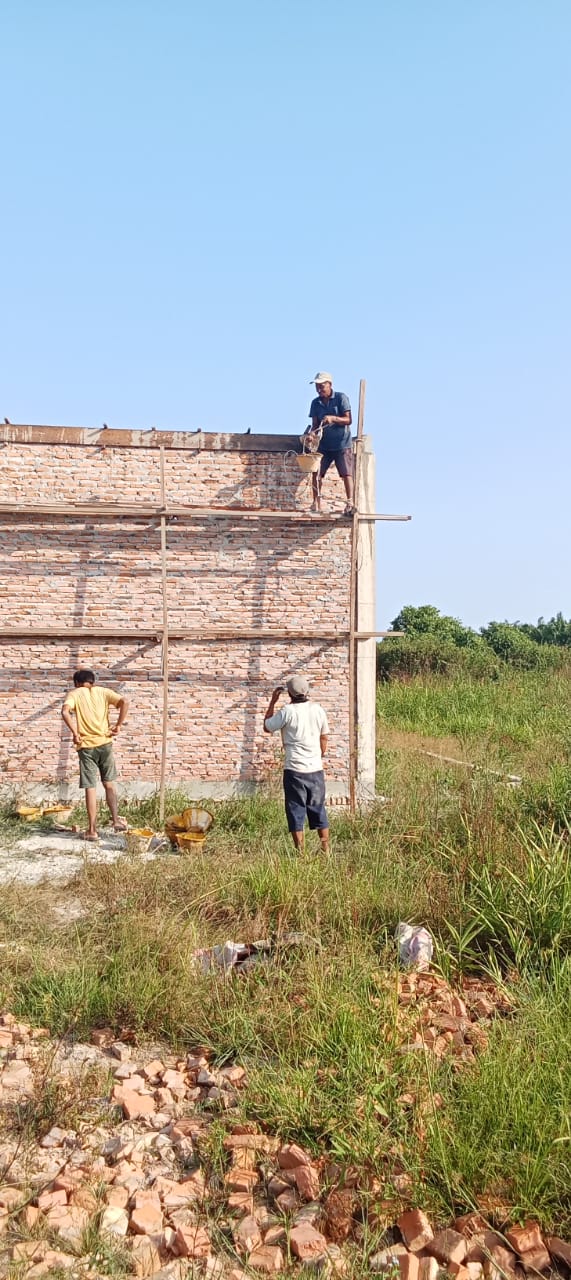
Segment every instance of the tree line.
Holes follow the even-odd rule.
[[[571,647],[571,620],[566,620],[560,612],[548,621],[540,617],[536,624],[517,622],[513,623],[492,621],[477,631],[464,625],[456,618],[443,614],[433,605],[414,606],[406,605],[391,623],[392,629],[404,632],[403,638],[387,638],[377,646],[377,669],[379,678],[386,679],[432,671],[441,673],[463,671],[475,677],[498,677],[506,667],[521,669],[551,669],[569,661],[567,650]]]

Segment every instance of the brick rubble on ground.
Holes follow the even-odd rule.
[[[62,1088],[79,1087],[84,1069],[99,1069],[103,1093],[94,1107],[92,1074],[83,1119],[75,1129],[58,1123],[25,1150],[16,1136],[0,1141],[0,1276],[13,1269],[31,1279],[65,1269],[87,1280],[106,1274],[100,1255],[83,1251],[93,1225],[109,1246],[126,1250],[134,1276],[178,1280],[200,1273],[208,1280],[245,1280],[246,1274],[272,1275],[292,1266],[327,1277],[349,1273],[352,1253],[363,1238],[363,1223],[368,1219],[370,1240],[394,1239],[370,1252],[370,1272],[404,1280],[436,1280],[447,1275],[462,1280],[524,1280],[527,1275],[571,1269],[571,1245],[555,1236],[543,1237],[538,1223],[529,1221],[499,1233],[482,1213],[467,1213],[442,1229],[419,1206],[409,1205],[398,1215],[396,1200],[383,1200],[384,1187],[364,1171],[344,1170],[294,1142],[284,1143],[235,1118],[239,1090],[246,1085],[246,1072],[238,1064],[218,1070],[205,1054],[145,1054],[116,1039],[110,1029],[95,1032],[92,1046],[53,1046],[42,1029],[33,1030],[7,1012],[0,1016],[0,1108],[7,1132],[16,1107],[28,1106],[46,1080],[46,1065],[53,1065]],[[468,1008],[487,1019],[494,1009],[508,1010],[480,985],[459,998],[442,981],[424,973],[401,980],[401,992],[422,1016],[430,996],[432,1015],[454,1017],[471,1026]],[[200,1156],[206,1152],[213,1118],[225,1118],[225,1175],[209,1180]],[[450,997],[459,1002],[450,1013]]]

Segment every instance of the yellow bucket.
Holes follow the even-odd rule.
[[[53,821],[66,822],[72,814],[74,805],[56,804],[52,805],[47,805],[43,807],[43,815],[47,815],[51,817]]]
[[[168,819],[165,824],[165,831],[171,843],[183,851],[193,849],[197,852],[202,845],[207,833],[213,822],[213,815],[201,807],[189,807],[181,813]]]
[[[149,828],[142,828],[140,829],[131,829],[126,832],[126,844],[127,852],[134,856],[141,856],[147,852],[156,832]]]
[[[54,820],[65,821],[71,816],[74,806],[66,805],[62,803],[50,803],[32,806],[22,804],[17,807],[16,812],[20,817],[26,821],[35,821],[44,816],[49,816]]]
[[[19,805],[16,810],[17,814],[26,821],[34,821],[41,817],[43,812],[41,806],[35,806]]]
[[[323,454],[319,453],[304,453],[296,455],[298,465],[301,470],[306,473],[314,473],[319,471]]]

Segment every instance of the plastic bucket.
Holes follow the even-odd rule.
[[[197,851],[204,841],[206,835],[213,822],[213,815],[203,808],[195,806],[186,809],[180,814],[172,816],[165,824],[165,831],[172,844],[184,851],[193,848]]]

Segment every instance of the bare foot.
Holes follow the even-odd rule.
[[[91,842],[97,842],[99,839],[99,832],[84,832],[83,835],[83,840]]]

